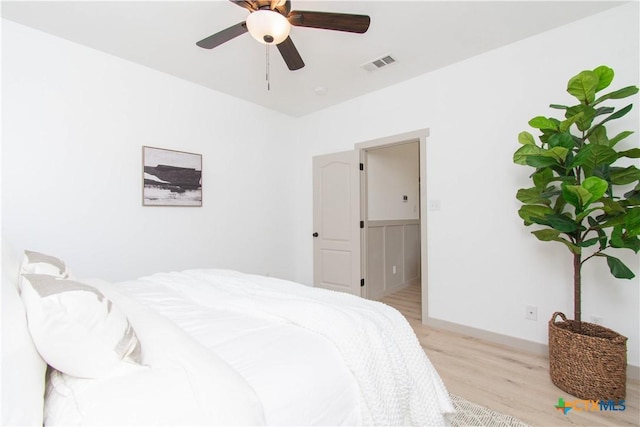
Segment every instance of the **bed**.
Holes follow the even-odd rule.
[[[78,280],[60,258],[36,252],[14,253],[3,248],[2,276],[2,425],[446,425],[453,409],[448,393],[403,316],[394,309],[380,303],[337,292],[313,288],[288,281],[227,270],[201,269],[159,273],[117,284],[95,279]]]

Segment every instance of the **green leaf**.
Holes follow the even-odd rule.
[[[589,132],[586,137],[588,138],[590,133],[591,133],[598,127],[603,125],[609,121],[617,119],[622,117],[628,113],[632,108],[632,104],[628,105],[622,109],[612,114],[608,117],[599,123],[594,126]]]
[[[581,109],[582,113],[575,122],[577,126],[580,131],[584,131],[588,130],[591,126],[596,115],[596,110],[592,106],[588,105],[583,105]]]
[[[640,148],[634,148],[632,149],[623,151],[618,153],[618,158],[626,157],[629,158],[640,158]]]
[[[518,140],[520,144],[525,145],[535,145],[535,141],[533,135],[526,131],[522,131],[518,136]]]
[[[612,231],[611,233],[611,237],[610,242],[612,247],[617,248],[623,248],[624,246],[622,226],[621,224],[614,226]]]
[[[559,130],[561,132],[567,132],[574,123],[575,123],[582,118],[583,114],[581,111],[573,113],[577,110],[571,110],[571,115],[569,112],[570,110],[567,110],[567,113],[565,114],[566,120],[565,120],[560,123]]]
[[[578,245],[581,247],[588,247],[592,246],[596,244],[600,241],[600,238],[593,238],[591,239],[585,240]]]
[[[613,163],[617,160],[618,156],[617,152],[608,146],[595,144],[584,145],[579,151],[569,166],[571,168],[575,168],[581,166],[583,167],[585,175],[588,176],[592,175],[595,168],[600,165],[609,165]]]
[[[539,146],[527,144],[522,146],[514,153],[513,158],[513,162],[517,164],[523,165],[527,165],[527,160],[528,156],[533,155],[538,155],[543,151]]]
[[[552,229],[543,229],[541,230],[537,230],[530,233],[534,234],[539,240],[544,241],[554,241],[560,236],[560,232],[556,230]]]
[[[638,93],[638,87],[633,86],[629,86],[607,94],[603,95],[593,102],[593,105],[596,105],[608,99],[622,99],[633,95]]]
[[[552,199],[554,197],[560,196],[562,193],[560,189],[554,186],[550,186],[550,187],[545,188],[543,192],[542,191],[541,196],[548,199]]]
[[[618,225],[613,228],[611,235],[611,246],[615,248],[624,248],[633,250],[636,254],[640,249],[640,239],[636,236],[629,236],[624,233],[622,225]]]
[[[588,216],[592,213],[597,210],[602,210],[604,209],[601,206],[595,207],[587,209],[580,213],[581,214],[576,215],[576,222],[580,223],[581,222]]]
[[[553,157],[540,154],[536,155],[530,155],[526,156],[526,164],[533,167],[538,168],[543,168],[555,166],[561,166]]]
[[[594,218],[590,217],[587,218],[591,228],[596,231],[599,237],[600,245],[600,249],[601,251],[605,249],[607,245],[608,237],[604,230],[602,229]]]
[[[585,189],[578,185],[568,185],[563,183],[561,187],[562,189],[562,195],[564,199],[576,209],[576,212],[581,212],[583,209],[583,200],[587,200],[590,196],[590,195]]]
[[[544,218],[548,214],[552,214],[554,213],[552,209],[546,206],[534,205],[528,204],[521,207],[518,212],[519,216],[524,220],[526,226],[533,224],[534,222],[531,218]]]
[[[595,98],[595,94],[600,80],[598,76],[595,72],[588,70],[580,72],[580,73],[569,80],[567,88],[567,92],[578,99],[582,103],[588,104],[592,103]]]
[[[610,145],[607,137],[607,132],[606,127],[600,126],[593,131],[589,136],[589,143],[596,145]]]
[[[589,205],[602,197],[608,188],[608,183],[600,178],[596,177],[591,177],[586,179],[581,185],[569,185],[565,183],[562,184],[562,195],[565,200],[576,208],[576,214],[582,213]]]
[[[625,213],[625,209],[616,201],[612,199],[608,198],[604,198],[600,201],[603,203],[603,209],[606,214],[610,216],[614,216],[623,213]]]
[[[610,139],[609,144],[610,147],[614,147],[617,143],[634,133],[633,131],[624,131],[619,134],[614,137],[615,138]]]
[[[628,209],[625,218],[625,226],[626,232],[628,236],[636,236],[640,235],[640,208],[631,208],[633,209]]]
[[[611,273],[614,277],[618,278],[631,279],[635,277],[632,271],[623,263],[619,259],[612,256],[605,254],[601,254],[607,258],[607,263],[609,267]]]
[[[590,156],[587,163],[590,167],[595,168],[596,166],[604,164],[609,165],[616,161],[618,156],[616,152],[611,148],[607,146],[599,145],[594,145]]]
[[[569,233],[573,232],[577,230],[579,226],[575,221],[565,215],[561,214],[554,213],[545,216],[545,220],[547,220],[552,228],[561,232]]]
[[[624,194],[624,196],[627,200],[627,202],[634,203],[636,202],[640,202],[640,181],[635,187],[635,188],[631,190]]]
[[[532,232],[539,240],[544,241],[557,241],[562,243],[566,245],[569,250],[573,253],[577,254],[581,253],[581,248],[569,241],[559,236],[559,232],[557,230],[549,229],[545,229],[541,230],[537,230]]]
[[[598,85],[596,88],[596,92],[597,92],[609,86],[612,81],[614,77],[614,70],[607,66],[602,65],[597,67],[593,71],[598,77],[599,80]]]
[[[531,127],[539,129],[548,129],[557,130],[558,126],[552,119],[541,116],[537,116],[532,119],[528,122]]]
[[[596,109],[590,105],[584,104],[579,104],[574,106],[573,106],[566,110],[565,115],[566,121],[561,123],[560,130],[568,129],[567,125],[570,123],[564,123],[568,121],[576,124],[579,130],[582,131],[589,129],[596,115]]]
[[[601,219],[600,218],[598,219],[602,222],[599,227],[602,229],[624,225],[625,221],[625,214],[620,214],[612,216],[607,216]]]
[[[519,189],[517,193],[516,198],[520,201],[525,204],[542,204],[550,206],[551,202],[549,199],[541,196],[542,192],[539,188],[533,187],[534,188],[523,189]]]
[[[560,146],[556,146],[547,150],[543,150],[541,153],[542,156],[549,157],[555,159],[558,164],[564,162],[569,151],[567,148]]]
[[[593,176],[585,179],[581,185],[585,189],[591,194],[591,198],[586,202],[584,206],[585,208],[589,205],[602,197],[606,192],[608,188],[608,183],[604,180],[597,177]]]
[[[607,164],[603,164],[595,167],[593,171],[587,170],[588,171],[583,171],[585,176],[596,176],[603,179],[609,183],[609,188],[607,194],[608,198],[613,198],[613,186],[611,182],[611,166]]]
[[[624,241],[624,248],[632,250],[637,254],[640,250],[640,239],[636,236],[632,236],[634,237],[627,237]]]
[[[567,204],[567,203],[563,196],[562,198],[562,193],[560,189],[560,195],[556,199],[555,204],[553,207],[553,211],[557,213],[563,213]]]
[[[553,173],[550,169],[546,168],[540,170],[536,172],[532,175],[532,179],[536,187],[542,189],[546,188],[549,183],[553,181]]]
[[[549,107],[555,109],[559,109],[566,110],[570,107],[564,105],[554,104],[550,104]]]
[[[589,144],[590,145],[585,145],[581,148],[579,150],[572,160],[567,166],[569,168],[576,168],[582,166],[588,160],[595,145]]]
[[[615,167],[611,167],[611,183],[617,185],[627,185],[640,180],[640,170],[634,166],[630,166],[625,168]]]
[[[615,110],[615,108],[611,107],[601,107],[596,110],[595,111],[595,115],[596,117],[602,115],[613,113]]]
[[[574,146],[574,140],[571,134],[563,132],[564,133],[558,133],[551,136],[548,140],[549,147],[553,148],[556,147],[562,147],[568,149],[572,149]]]

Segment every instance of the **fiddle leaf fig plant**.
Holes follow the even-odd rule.
[[[632,110],[632,103],[620,109],[604,105],[605,101],[625,99],[638,93],[638,87],[630,86],[600,95],[613,81],[614,71],[605,65],[591,70],[585,70],[570,79],[566,91],[577,99],[578,104],[570,106],[551,104],[550,108],[557,110],[565,117],[560,118],[536,116],[527,123],[539,131],[538,140],[527,130],[517,135],[521,147],[513,154],[514,163],[534,168],[531,177],[533,186],[518,190],[516,197],[523,204],[518,212],[525,226],[539,226],[531,233],[541,241],[562,243],[572,253],[574,278],[574,320],[581,322],[581,268],[586,261],[597,258],[605,259],[611,273],[616,278],[629,279],[636,277],[629,267],[611,253],[620,248],[640,252],[640,170],[635,159],[640,158],[640,147],[617,151],[617,144],[634,133],[625,130],[612,137],[608,136],[606,124],[623,117]]]

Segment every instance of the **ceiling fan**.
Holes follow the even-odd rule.
[[[368,30],[371,17],[364,15],[311,11],[291,10],[291,2],[287,0],[229,0],[233,3],[250,11],[250,13],[245,22],[241,22],[201,40],[196,43],[197,46],[207,49],[212,49],[236,37],[248,32],[259,42],[270,45],[275,44],[290,70],[297,70],[305,66],[304,62],[289,35],[290,27],[295,26],[358,33],[362,34]]]

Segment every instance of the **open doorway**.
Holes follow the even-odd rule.
[[[395,186],[397,196],[390,191],[381,193],[383,198],[381,202],[371,201],[368,186],[367,173],[363,174],[361,182],[361,213],[365,221],[362,243],[362,262],[361,269],[367,282],[363,296],[372,299],[388,299],[389,293],[402,299],[404,304],[408,304],[414,313],[413,317],[423,323],[428,319],[428,307],[427,228],[426,207],[427,199],[425,182],[426,172],[426,151],[429,129],[421,129],[415,131],[356,144],[355,148],[359,150],[361,162],[367,163],[371,154],[375,153],[394,157],[393,148],[397,148],[395,155],[401,158],[404,156],[411,157],[411,161],[405,160],[404,167],[410,169],[411,173],[403,173],[405,181],[413,180],[413,185]],[[391,231],[392,246],[401,246],[405,252],[402,256],[398,254],[382,257],[379,252],[372,251],[371,246],[386,244],[380,241],[386,232],[379,230],[369,234],[367,225],[384,225],[394,227]],[[376,213],[371,217],[368,212],[369,204],[385,203],[385,199],[392,203],[400,203],[396,210],[396,217],[388,222],[380,223]],[[379,280],[382,274],[386,280],[391,275],[391,281],[387,281],[381,294],[377,292],[378,284],[373,283],[373,291],[369,292],[371,281]],[[402,260],[405,276],[399,277],[399,265]],[[395,167],[403,161],[390,160],[388,166],[395,163]]]
[[[366,284],[366,298],[378,300],[409,287],[419,289],[421,273],[420,252],[420,180],[419,141],[410,141],[401,143],[365,149],[363,155],[364,178],[362,212],[364,219],[363,253]]]

